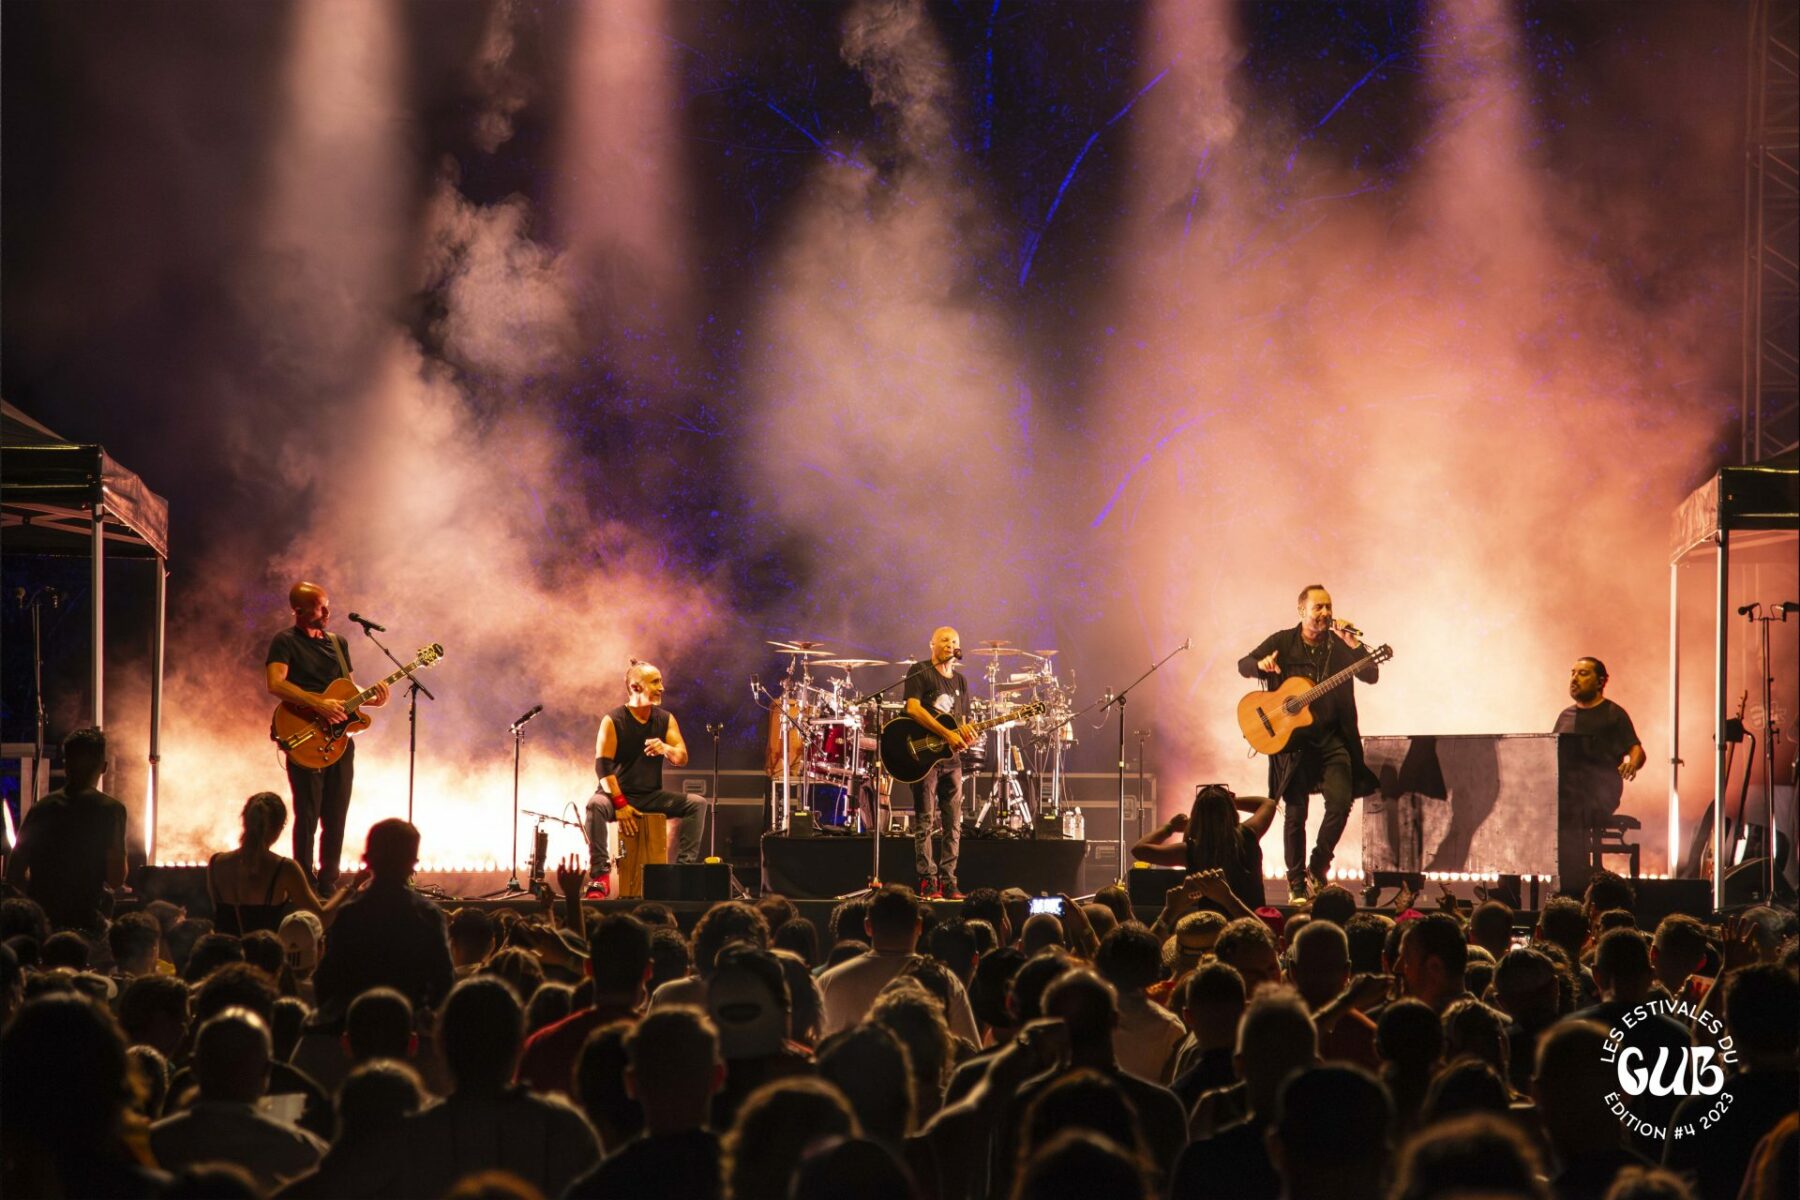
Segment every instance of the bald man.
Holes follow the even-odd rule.
[[[342,702],[322,694],[337,678],[353,678],[347,640],[326,630],[331,609],[325,588],[306,581],[295,584],[288,597],[295,623],[273,637],[265,662],[267,690],[281,700],[310,708],[334,722],[346,719]],[[293,804],[292,844],[295,860],[321,895],[328,895],[336,882],[353,780],[355,739],[347,739],[344,754],[329,767],[314,770],[289,760],[286,767]],[[367,707],[378,707],[388,702],[389,688],[381,683]],[[316,869],[313,860],[315,835],[318,839],[319,859]]]
[[[663,673],[653,664],[634,661],[626,674],[627,702],[602,716],[596,743],[597,790],[588,800],[586,826],[590,851],[591,899],[613,895],[605,823],[616,820],[626,837],[636,834],[639,812],[659,813],[678,820],[678,863],[698,863],[706,807],[691,796],[663,789],[662,772],[664,761],[679,768],[689,762],[689,752],[675,716],[661,705],[664,689]]]
[[[960,755],[975,735],[968,725],[969,691],[967,679],[954,665],[961,654],[959,632],[945,625],[932,633],[930,659],[915,662],[904,680],[905,714],[945,738],[955,752],[939,762],[921,779],[911,784],[915,810],[915,860],[920,898],[961,899],[956,877],[959,854],[962,813],[962,781]]]

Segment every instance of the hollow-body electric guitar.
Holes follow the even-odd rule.
[[[443,645],[434,643],[419,650],[413,662],[385,677],[380,684],[359,690],[351,680],[339,677],[320,694],[342,702],[346,718],[335,722],[315,709],[289,701],[279,703],[272,716],[271,737],[286,753],[291,763],[313,769],[329,767],[341,758],[349,744],[349,737],[368,728],[372,722],[370,714],[360,710],[382,685],[392,685],[415,670],[434,664],[444,653]]]
[[[907,783],[919,781],[939,762],[954,753],[945,739],[912,717],[900,716],[889,721],[882,728],[880,739],[880,757],[883,765],[896,781]],[[1008,723],[1031,718],[1046,710],[1043,702],[1034,702],[969,726],[977,733]]]
[[[1321,696],[1347,682],[1358,672],[1372,664],[1382,663],[1394,657],[1392,649],[1385,644],[1372,651],[1368,658],[1360,658],[1318,684],[1302,676],[1289,677],[1273,690],[1252,692],[1243,697],[1238,704],[1238,720],[1242,733],[1255,751],[1271,755],[1283,751],[1295,730],[1314,723],[1309,706]]]

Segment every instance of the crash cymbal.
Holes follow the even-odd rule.
[[[996,693],[1008,693],[1032,688],[1039,681],[1033,679],[997,684],[995,688]]]
[[[999,647],[1013,645],[1009,640],[1001,639],[984,639],[979,642],[980,645],[990,647]]]
[[[984,645],[971,650],[971,654],[986,656],[1007,656],[1018,655],[1025,652],[1017,648],[1002,644],[998,645]]]
[[[872,666],[883,666],[890,665],[887,660],[879,660],[851,658],[841,659],[819,659],[813,664],[823,667],[840,667],[846,669],[854,669]]]
[[[1058,650],[1054,649],[1049,649],[1032,652],[1036,657],[1045,658],[1050,658],[1054,657],[1058,654]]]
[[[821,648],[823,643],[801,640],[792,642],[772,641],[766,643],[785,653],[811,657],[821,657],[829,652]]]

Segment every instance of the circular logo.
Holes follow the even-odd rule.
[[[1633,1135],[1658,1141],[1693,1138],[1717,1122],[1733,1101],[1726,1089],[1726,1067],[1737,1063],[1735,1047],[1718,1014],[1701,1012],[1685,1000],[1651,999],[1623,1013],[1609,1030],[1603,1046],[1603,1061],[1615,1070],[1617,1087],[1605,1097],[1610,1110]],[[1665,1124],[1666,1116],[1681,1102],[1691,1097],[1714,1097],[1714,1103],[1696,1120]],[[1670,1021],[1693,1027],[1692,1045],[1667,1036]]]

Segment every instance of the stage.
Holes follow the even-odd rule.
[[[956,882],[964,893],[983,887],[1017,887],[1033,894],[1080,893],[1081,866],[1089,844],[1084,840],[1048,839],[1039,841],[971,837],[964,833]],[[795,898],[819,899],[838,896],[867,886],[873,864],[869,835],[831,835],[792,837],[770,834],[762,838],[765,889]],[[916,888],[918,884],[912,837],[884,836],[881,843],[880,880]]]

